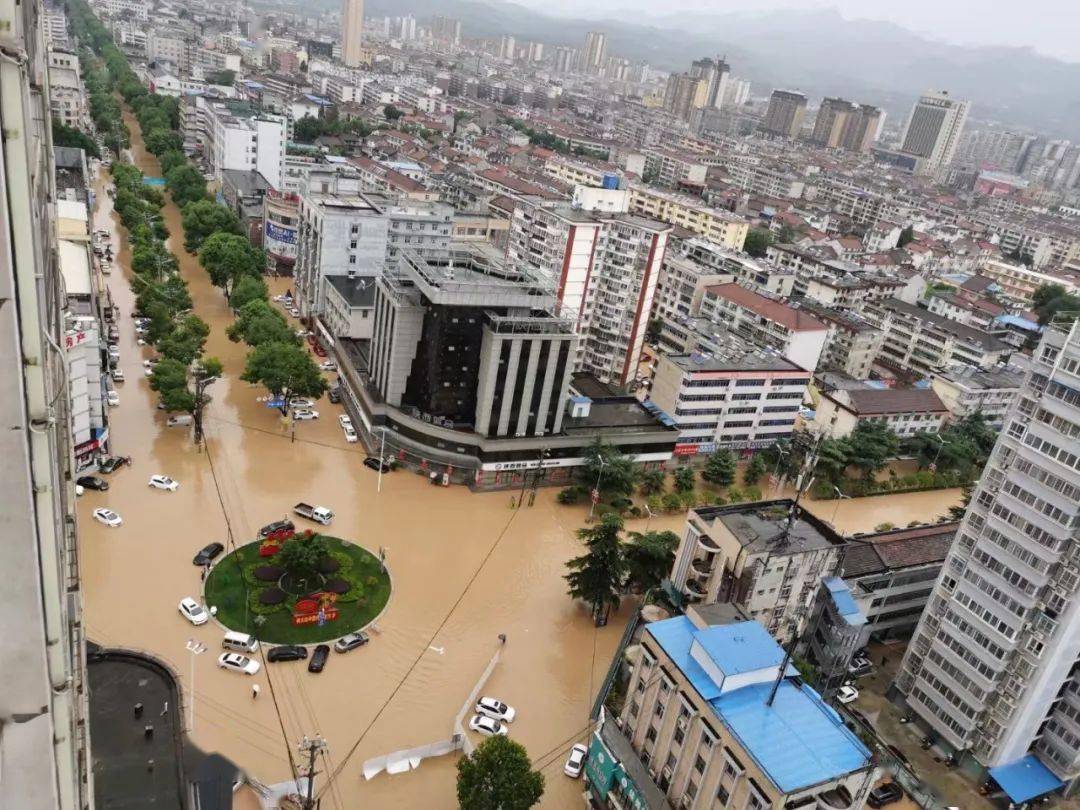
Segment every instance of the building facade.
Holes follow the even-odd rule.
[[[1080,753],[1075,716],[1080,712],[1080,682],[1075,663],[1080,652],[1080,557],[1076,534],[1080,521],[1080,457],[1075,453],[1080,432],[1080,321],[1059,320],[1050,323],[1034,356],[1033,366],[970,502],[943,573],[904,660],[897,684],[911,708],[952,748],[986,766],[1001,766],[1023,760],[1050,771],[1071,793],[1080,774]]]
[[[901,141],[901,153],[913,157],[922,159],[921,164],[927,172],[933,172],[951,162],[959,145],[970,103],[952,98],[947,91],[937,91],[929,90],[915,103],[906,125]]]
[[[793,140],[799,136],[805,116],[807,101],[806,96],[802,93],[783,90],[774,90],[770,98],[768,107],[760,128],[765,133]]]

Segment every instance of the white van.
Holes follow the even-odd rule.
[[[189,414],[179,414],[177,415],[169,416],[166,421],[166,425],[170,427],[179,426],[187,426],[193,424],[193,417]]]
[[[259,645],[258,641],[248,634],[233,631],[229,631],[225,635],[222,641],[222,649],[243,653],[252,654],[258,650]]]

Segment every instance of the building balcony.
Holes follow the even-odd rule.
[[[817,796],[817,806],[823,810],[846,810],[852,806],[854,800],[852,796],[845,786],[839,785],[834,788],[823,792]]]
[[[704,587],[697,582],[693,577],[686,581],[684,590],[690,602],[694,602],[699,601],[706,596],[706,591]]]
[[[721,552],[721,548],[706,534],[701,534],[698,539],[698,544],[700,548],[710,554],[715,554]]]
[[[694,577],[709,577],[712,573],[712,566],[710,561],[705,559],[694,559],[689,566]]]

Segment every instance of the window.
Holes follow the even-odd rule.
[[[728,791],[723,785],[718,787],[717,794],[717,800],[722,807],[727,805],[730,795]]]

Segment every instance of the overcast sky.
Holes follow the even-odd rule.
[[[1080,63],[1080,0],[754,0],[752,5],[743,0],[596,0],[585,4],[577,0],[514,0],[524,5],[546,12],[577,16],[623,16],[629,10],[643,14],[664,15],[690,9],[711,11],[716,13],[793,8],[837,8],[845,17],[888,20],[925,35],[964,45],[990,45],[1031,46],[1041,53]]]

